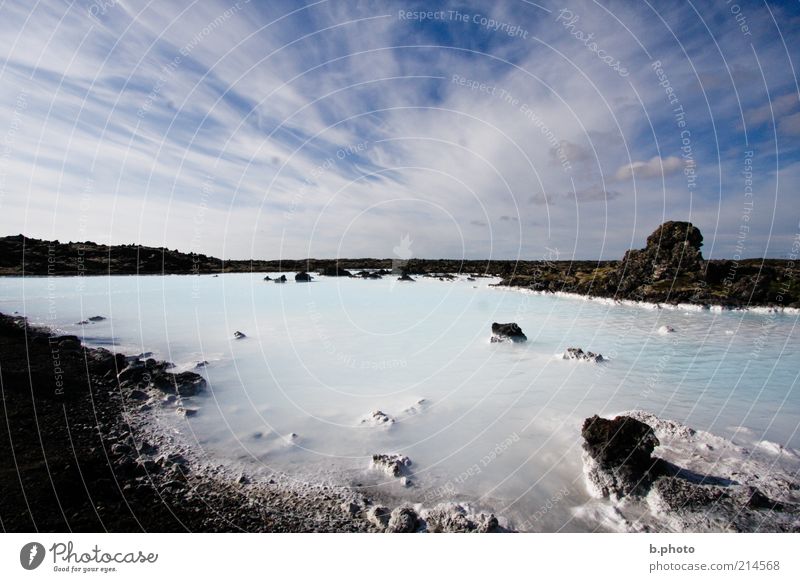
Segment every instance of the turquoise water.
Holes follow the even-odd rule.
[[[130,353],[149,351],[188,370],[204,359],[210,390],[191,404],[201,410],[195,418],[170,421],[214,459],[362,483],[424,504],[452,498],[467,499],[520,521],[555,499],[558,509],[545,512],[528,529],[587,529],[569,517],[569,509],[587,501],[581,474],[579,430],[584,417],[638,408],[723,436],[771,441],[800,448],[799,346],[797,313],[660,310],[490,287],[491,279],[444,281],[422,278],[413,283],[323,277],[302,285],[291,280],[285,286],[263,281],[263,275],[102,277],[0,279],[0,312],[26,314],[30,320],[83,336],[86,342]],[[407,489],[368,470],[370,455],[379,452],[401,452],[412,457],[415,487]],[[517,321],[529,338],[525,344],[490,344],[490,326],[493,321]],[[559,354],[573,346],[602,353],[610,360],[602,365],[563,360]],[[362,416],[379,409],[399,420],[389,428],[361,424]],[[109,319],[89,325],[75,324],[95,314]],[[246,333],[246,339],[233,339],[236,330]],[[675,333],[658,331],[670,325]]]

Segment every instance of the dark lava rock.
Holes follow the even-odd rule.
[[[190,371],[186,371],[178,374],[169,374],[174,377],[174,379],[176,390],[179,395],[184,397],[193,396],[205,389],[206,385],[206,380],[200,375]]]
[[[281,276],[282,277],[276,278],[272,281],[275,283],[286,283],[287,281],[287,279],[285,275],[281,275]]]
[[[415,281],[408,273],[404,273],[396,280],[401,281]]]
[[[723,499],[727,499],[728,495],[721,487],[700,485],[675,477],[664,477],[653,483],[653,489],[664,509],[675,511],[682,510],[702,510],[711,504],[717,503]]]
[[[413,533],[417,531],[420,525],[417,513],[412,509],[408,507],[398,507],[392,511],[386,531],[390,533]]]
[[[589,351],[585,352],[580,348],[567,348],[561,359],[570,360],[579,360],[597,363],[604,361],[603,355]]]
[[[88,318],[89,321],[91,322],[95,322],[104,321],[106,318],[102,316],[96,315],[98,316],[93,316]]]
[[[322,270],[321,274],[325,276],[338,277],[351,277],[352,273],[345,269],[341,268],[337,265],[329,265]]]
[[[666,283],[668,288],[675,285],[682,287],[692,283],[701,281],[704,277],[703,269],[704,263],[700,249],[703,239],[699,230],[689,222],[668,221],[657,228],[648,238],[645,249],[627,251],[618,269],[620,291],[624,293],[638,288],[644,299],[658,296],[665,291],[659,283]]]
[[[242,332],[237,330],[237,331],[234,332],[234,338],[237,339],[242,339],[248,337]]]
[[[301,272],[300,272],[295,275],[295,281],[298,282],[308,282],[312,281],[312,276],[306,272],[305,271]]]
[[[262,279],[265,281],[270,281],[273,279],[268,275],[267,275]]]
[[[585,420],[581,433],[584,440],[583,448],[586,453],[584,460],[588,470],[587,475],[592,486],[604,497],[614,496],[618,498],[635,493],[644,493],[654,477],[650,472],[658,462],[651,456],[655,447],[660,444],[652,428],[643,422],[627,416],[619,416],[611,420],[603,419],[596,415]]]
[[[493,335],[491,339],[492,342],[501,342],[505,341],[522,342],[527,341],[527,337],[516,323],[495,323],[492,324],[492,331]]]

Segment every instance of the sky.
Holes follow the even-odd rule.
[[[148,2],[103,0],[4,4],[0,8],[0,135],[0,235],[22,233],[35,238],[160,246],[229,258],[388,257],[531,259],[619,259],[626,249],[643,247],[647,235],[665,220],[689,220],[703,231],[705,258],[787,257],[800,230],[800,102],[796,68],[800,66],[800,4],[793,2],[514,1],[496,2],[259,1]]]

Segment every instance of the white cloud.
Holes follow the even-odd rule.
[[[615,181],[623,181],[631,179],[634,175],[639,179],[644,179],[664,177],[680,172],[682,165],[680,157],[673,156],[662,158],[658,156],[654,156],[649,161],[636,161],[619,167],[614,176]]]

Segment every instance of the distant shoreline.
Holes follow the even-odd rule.
[[[441,274],[456,274],[499,277],[498,285],[540,292],[565,293],[612,300],[672,305],[683,304],[729,308],[759,307],[778,308],[800,308],[800,288],[794,259],[778,259],[704,260],[701,254],[702,235],[691,223],[670,221],[663,224],[651,234],[644,249],[628,251],[621,260],[591,261],[527,260],[374,259],[224,260],[206,255],[159,248],[130,245],[109,246],[86,242],[63,243],[29,238],[20,235],[0,237],[0,276],[66,277],[71,276],[174,275],[216,275],[226,273],[306,272],[326,276],[352,276],[370,278],[368,274],[357,270],[382,270],[381,276],[437,276]]]

